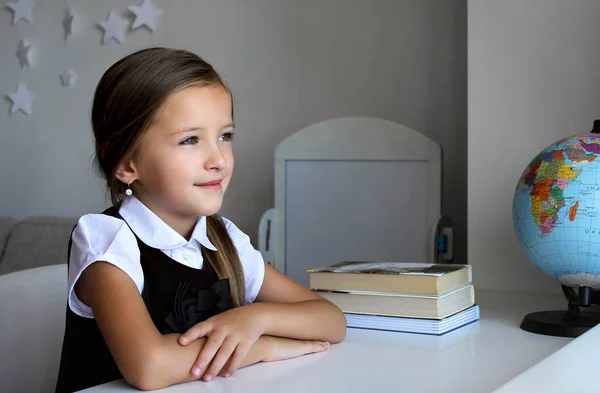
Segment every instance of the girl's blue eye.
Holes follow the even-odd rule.
[[[232,132],[228,132],[221,135],[222,136],[218,139],[221,141],[225,141],[228,142],[232,140],[234,136],[234,133]]]
[[[181,144],[179,145],[192,145],[198,143],[198,137],[194,136],[189,138],[188,138],[179,143]]]

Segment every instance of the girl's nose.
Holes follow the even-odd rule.
[[[210,170],[216,171],[220,171],[224,169],[227,163],[227,161],[225,157],[221,151],[218,145],[211,147],[209,154],[205,163],[205,169]]]

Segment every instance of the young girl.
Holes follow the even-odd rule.
[[[209,381],[220,375],[228,377],[239,368],[258,362],[286,359],[324,350],[345,338],[345,317],[337,307],[281,274],[264,262],[249,240],[231,221],[217,216],[233,170],[232,140],[234,133],[232,97],[228,88],[211,65],[187,51],[153,47],[134,53],[117,62],[102,76],[94,96],[92,118],[97,163],[107,183],[113,206],[100,214],[88,214],[81,217],[73,231],[69,244],[68,302],[65,334],[56,393],[72,392],[121,378],[140,389],[149,390],[198,379]]]

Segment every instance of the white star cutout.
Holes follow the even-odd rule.
[[[67,12],[65,19],[62,21],[62,25],[64,30],[64,36],[65,40],[69,40],[67,39],[72,36],[72,26],[74,18],[74,16],[69,9]]]
[[[17,0],[17,2],[7,2],[6,7],[11,9],[14,13],[13,16],[13,20],[12,24],[15,25],[22,19],[32,23],[33,18],[32,17],[32,12],[34,5],[35,7],[35,2],[27,0]]]
[[[111,10],[108,18],[106,21],[100,21],[96,23],[104,29],[103,44],[106,44],[113,37],[118,43],[123,44],[124,40],[125,30],[127,26],[127,22],[119,18],[116,11]]]
[[[12,93],[7,94],[8,98],[12,101],[12,105],[10,113],[13,114],[19,110],[29,116],[32,112],[32,101],[35,96],[33,93],[29,92],[23,83],[19,83],[16,91]]]
[[[150,31],[154,32],[156,25],[156,17],[163,15],[163,10],[153,6],[149,0],[144,0],[141,6],[130,6],[128,7],[131,12],[135,14],[136,17],[132,27],[132,30],[145,25]]]
[[[71,69],[65,69],[62,74],[59,75],[61,82],[62,86],[72,86],[75,82],[77,76],[73,70]]]
[[[32,46],[25,46],[24,41],[20,39],[18,46],[18,48],[16,52],[16,55],[19,61],[20,65],[22,69],[26,67],[30,69],[30,64],[28,56],[29,51],[31,47]]]

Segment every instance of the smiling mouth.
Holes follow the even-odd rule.
[[[195,185],[200,186],[205,186],[220,185],[222,181],[222,179],[218,179],[208,182],[199,184],[195,184]]]
[[[221,189],[222,178],[217,180],[212,181],[199,184],[194,185],[203,189],[212,190],[217,190]]]

